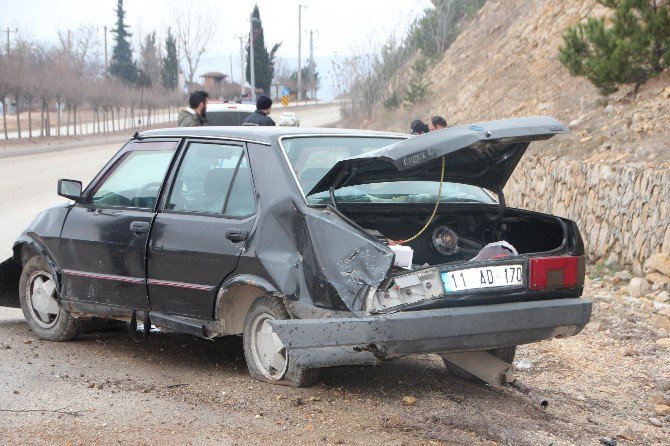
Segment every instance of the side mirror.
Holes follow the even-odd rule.
[[[58,182],[58,195],[62,196],[69,199],[73,200],[76,202],[82,202],[82,183],[81,181],[65,179],[59,179]]]

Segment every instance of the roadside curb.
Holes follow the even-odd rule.
[[[8,150],[0,152],[0,159],[13,157],[17,157],[43,153],[54,152],[81,148],[90,145],[108,144],[120,143],[129,140],[133,135],[119,135],[117,136],[109,136],[108,138],[92,139],[52,144],[30,147],[8,148]]]

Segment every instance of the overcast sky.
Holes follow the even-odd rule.
[[[198,74],[214,70],[230,74],[230,55],[233,59],[233,79],[239,81],[239,41],[236,37],[248,33],[248,19],[254,4],[258,4],[268,49],[276,42],[283,42],[277,56],[297,66],[298,46],[298,5],[303,3],[302,18],[303,35],[302,44],[302,60],[309,56],[309,30],[314,30],[315,57],[322,62],[337,56],[345,56],[385,40],[393,33],[399,36],[403,35],[409,24],[431,4],[429,0],[199,0],[125,0],[126,20],[133,33],[133,46],[137,46],[141,36],[155,29],[162,41],[171,20],[171,6],[175,3],[202,10],[215,19],[218,25]],[[117,0],[0,0],[0,28],[17,28],[22,36],[29,39],[56,42],[58,30],[76,29],[80,25],[93,25],[99,29],[99,44],[102,49],[103,26],[114,27]],[[319,66],[320,73],[328,71],[329,67]],[[3,30],[0,43],[4,45],[6,37]],[[108,38],[111,57],[112,38],[111,34]]]

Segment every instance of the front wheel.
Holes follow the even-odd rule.
[[[67,341],[73,339],[79,332],[80,322],[61,307],[57,299],[56,284],[50,269],[43,258],[36,256],[27,261],[21,273],[19,287],[19,297],[21,306],[28,325],[40,338],[53,341]]]
[[[318,377],[318,370],[299,366],[295,362],[284,347],[279,338],[273,331],[268,321],[279,319],[289,319],[290,317],[281,300],[277,297],[269,295],[258,297],[251,307],[246,317],[243,336],[244,352],[250,375],[259,380],[275,384],[289,385],[295,387],[307,387],[313,385]]]

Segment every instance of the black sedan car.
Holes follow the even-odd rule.
[[[45,340],[66,341],[77,335],[82,320],[93,317],[129,321],[133,338],[142,338],[150,326],[207,338],[241,334],[250,375],[269,382],[301,386],[313,384],[319,367],[368,363],[408,354],[486,351],[511,363],[516,345],[578,334],[591,317],[591,303],[581,298],[584,275],[584,245],[575,223],[564,218],[506,207],[503,188],[530,143],[566,132],[564,125],[547,116],[496,121],[456,127],[409,138],[402,134],[354,130],[241,127],[178,128],[141,132],[127,142],[85,189],[75,180],[59,180],[58,194],[73,201],[41,212],[15,243],[12,257],[0,266],[0,305],[22,307],[30,329]]]

